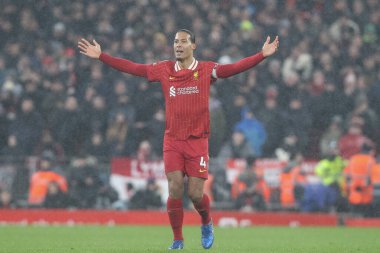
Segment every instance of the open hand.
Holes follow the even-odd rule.
[[[270,37],[268,36],[262,48],[262,52],[264,57],[267,57],[275,53],[278,49],[279,45],[279,40],[277,35],[276,37],[272,43],[270,43]]]
[[[81,41],[78,42],[78,48],[80,49],[80,53],[92,58],[98,59],[101,53],[101,48],[99,44],[94,40],[93,39],[93,44],[92,44],[88,41],[86,39],[82,38]]]

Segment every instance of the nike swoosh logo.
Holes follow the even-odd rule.
[[[201,173],[208,171],[207,170],[207,169],[202,170],[201,168],[199,171]]]
[[[176,77],[169,76],[169,80],[174,80],[175,78]]]

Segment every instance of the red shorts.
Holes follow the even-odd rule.
[[[190,177],[204,178],[207,179],[208,177],[208,163],[209,159],[208,150],[208,138],[199,138],[191,137],[186,140],[176,140],[170,137],[165,136],[164,140],[163,149],[163,155],[165,170],[166,174],[170,172],[177,171],[182,171],[186,175]]]

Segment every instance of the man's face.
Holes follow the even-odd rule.
[[[178,61],[182,61],[191,57],[192,59],[193,55],[193,50],[197,47],[191,41],[190,36],[188,33],[184,32],[177,32],[174,41],[174,50],[175,56]]]

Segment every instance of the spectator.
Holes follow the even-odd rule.
[[[275,151],[276,158],[281,161],[290,161],[292,157],[296,157],[296,154],[301,153],[303,149],[301,147],[299,143],[299,138],[297,134],[291,131],[289,131],[285,136],[281,144]]]
[[[265,204],[263,194],[259,187],[258,182],[255,171],[255,159],[250,157],[247,161],[247,165],[245,170],[238,176],[237,180],[239,181],[234,184],[242,184],[241,188],[242,188],[237,197],[235,204],[237,209],[244,211],[261,210],[265,210]]]
[[[372,141],[362,134],[362,127],[359,122],[357,123],[351,123],[348,129],[347,133],[346,133],[339,138],[339,152],[343,159],[349,159],[354,155],[359,153],[363,144],[373,145]]]
[[[309,91],[311,95],[310,100],[310,112],[312,120],[312,128],[318,130],[320,132],[326,129],[330,121],[327,120],[340,113],[338,105],[337,107],[337,102],[340,98],[340,93],[336,91],[336,85],[330,81],[325,79],[326,78],[322,71],[319,70],[314,72],[313,77],[313,81],[311,87]]]
[[[277,89],[272,87],[267,90],[263,109],[259,110],[257,116],[259,120],[263,122],[265,128],[267,133],[267,138],[263,146],[263,157],[272,157],[274,154],[274,150],[281,144],[281,140],[283,136],[283,130],[284,122],[283,116],[277,102]]]
[[[141,81],[141,79],[137,86],[137,90],[134,95],[134,100],[133,104],[135,105],[136,113],[136,121],[134,125],[135,131],[134,133],[137,139],[137,142],[139,142],[150,137],[146,131],[146,125],[154,114],[157,107],[162,103],[158,102],[162,99],[162,95],[159,89],[152,87],[148,88],[149,84],[145,80]],[[144,101],[143,103],[138,101]]]
[[[354,155],[349,159],[347,167],[346,166],[345,170],[347,197],[350,207],[351,211],[358,214],[362,214],[368,216],[372,213],[371,207],[373,200],[373,186],[371,181],[371,177],[372,169],[375,165],[376,161],[374,158],[374,148],[367,144],[365,142],[361,147],[360,153]]]
[[[256,157],[261,157],[262,153],[262,147],[266,140],[267,134],[265,129],[263,125],[255,116],[252,110],[245,108],[242,112],[242,119],[235,126],[235,131],[241,131],[244,135],[248,143],[254,151]]]
[[[311,116],[309,112],[304,103],[299,95],[291,98],[288,107],[289,108],[285,113],[283,117],[284,119],[284,125],[288,133],[289,132],[295,133],[298,138],[298,144],[301,149],[306,149],[309,139],[309,132],[312,122]]]
[[[359,26],[353,20],[349,18],[349,17],[346,13],[339,17],[338,17],[336,21],[331,25],[330,30],[330,34],[333,39],[338,42],[342,43],[349,42],[354,35],[358,35],[360,32]]]
[[[126,118],[128,121],[129,122],[133,124],[135,121],[136,115],[134,106],[130,101],[130,96],[126,94],[125,95],[121,95],[116,97],[114,103],[111,108],[110,113],[110,118],[114,118],[118,112],[123,113]]]
[[[42,133],[41,139],[35,148],[33,154],[37,156],[42,156],[42,154],[44,154],[48,153],[55,158],[57,162],[61,164],[63,163],[65,158],[64,153],[64,151],[62,147],[59,143],[55,141],[49,129],[44,129]]]
[[[55,115],[54,126],[52,129],[54,129],[54,137],[62,144],[65,154],[70,157],[78,153],[88,133],[86,125],[83,115],[78,105],[77,99],[71,96],[66,99],[65,103],[64,108]]]
[[[103,161],[107,161],[109,160],[110,152],[108,143],[105,140],[101,132],[95,132],[90,136],[90,140],[86,143],[84,150],[84,154],[85,153],[88,155],[93,156]]]
[[[226,131],[226,121],[225,114],[222,107],[221,101],[217,98],[216,89],[211,88],[210,93],[211,95],[209,103],[210,113],[210,132],[211,130],[209,145],[209,152],[210,157],[216,157],[218,154],[223,143],[225,139]]]
[[[232,135],[230,140],[223,146],[220,152],[218,157],[222,160],[240,158],[246,159],[247,158],[256,154],[249,144],[246,139],[243,132],[239,131],[235,131]]]
[[[339,151],[336,143],[332,142],[329,146],[329,150],[327,156],[318,163],[315,168],[315,174],[319,176],[324,187],[324,191],[321,193],[324,197],[324,209],[329,212],[337,212],[339,207],[342,211],[344,207],[342,199],[343,177],[343,171],[347,163],[339,155]]]
[[[4,191],[0,191],[0,209],[7,209],[14,208],[15,206],[13,202],[12,197],[10,192],[6,191],[2,190]]]
[[[132,209],[144,209],[142,210],[158,209],[162,207],[162,202],[161,197],[159,193],[160,189],[156,182],[154,178],[149,178],[146,183],[146,187],[145,189],[137,190],[136,192],[131,198],[129,202],[129,208]]]
[[[7,146],[4,147],[1,152],[1,155],[5,157],[5,159],[11,162],[18,162],[23,161],[24,155],[25,155],[24,150],[20,145],[19,145],[17,136],[12,134],[8,136],[8,141]]]
[[[35,109],[33,100],[29,99],[30,98],[25,98],[21,103],[21,109],[20,113],[16,115],[16,119],[12,123],[9,130],[12,131],[17,138],[18,139],[23,141],[23,145],[21,146],[23,153],[31,155],[42,134],[43,119],[39,113]]]
[[[156,155],[153,149],[152,151],[152,147],[150,142],[146,140],[143,140],[139,145],[137,152],[137,159],[140,161],[144,162],[157,160],[158,158],[157,153]]]
[[[227,178],[226,171],[224,170],[218,169],[220,170],[216,170],[213,174],[212,195],[213,196],[215,205],[218,203],[218,207],[221,208],[225,207],[226,208],[231,208],[231,185],[227,182]]]
[[[299,46],[294,47],[289,57],[286,58],[283,65],[282,74],[284,78],[287,78],[291,73],[295,73],[300,74],[300,75],[303,80],[307,80],[310,78],[312,69],[312,59],[310,54],[305,49],[302,45],[297,45]]]
[[[231,136],[233,131],[234,131],[234,127],[241,119],[242,111],[245,106],[247,106],[247,99],[241,94],[235,94],[237,95],[233,95],[231,105],[226,108],[226,116],[229,120],[227,122],[227,136]],[[229,93],[229,96],[231,96],[231,93]]]
[[[126,156],[131,155],[135,146],[135,142],[132,138],[132,128],[126,118],[124,113],[119,112],[115,116],[111,121],[108,126],[106,137],[107,141],[110,146],[111,156]]]
[[[348,113],[349,113],[354,110],[355,102],[358,93],[357,91],[356,76],[352,69],[348,69],[344,74],[343,79],[343,89],[341,93],[342,93],[337,102],[337,105],[339,109],[339,113],[344,117],[346,117]]]
[[[72,198],[75,203],[77,207],[86,209],[89,208],[94,208],[96,204],[99,191],[102,186],[99,170],[94,166],[96,165],[90,163],[86,156],[82,155],[77,157],[73,159],[71,168],[69,173],[70,193],[70,198]]]
[[[372,140],[377,140],[380,132],[378,127],[380,122],[379,123],[379,118],[374,111],[369,107],[368,100],[366,96],[367,95],[363,95],[357,98],[355,107],[353,111],[347,115],[348,120],[351,121],[356,119],[353,118],[358,117],[359,117],[363,120],[363,124],[362,131],[363,129],[363,134]]]
[[[119,108],[122,109],[120,110],[126,109],[124,112],[126,116],[131,118],[128,118],[129,121],[134,122],[136,116],[135,114],[135,110],[133,102],[132,104],[130,95],[133,94],[135,86],[130,86],[127,84],[133,83],[134,80],[132,76],[123,76],[123,78],[121,79],[116,79],[113,86],[113,91],[110,96],[110,100],[109,103],[111,106],[112,110]],[[113,114],[110,115],[113,116]]]
[[[280,199],[282,209],[294,210],[298,210],[299,207],[303,200],[304,188],[305,184],[304,179],[304,174],[301,165],[304,159],[301,153],[298,153],[293,156],[289,162],[282,170],[280,177],[279,197]]]
[[[149,142],[151,143],[153,151],[156,154],[162,154],[162,149],[163,149],[162,145],[164,137],[162,133],[164,132],[165,126],[165,112],[162,108],[158,108],[154,115],[153,114],[153,119],[148,122],[146,126],[146,129],[149,133]]]
[[[107,128],[107,106],[104,97],[97,95],[92,99],[91,104],[85,113],[89,120],[90,132],[105,132]]]
[[[65,103],[66,96],[65,92],[66,92],[64,84],[60,80],[56,79],[57,80],[44,80],[43,85],[46,92],[40,103],[41,109],[42,114],[46,120],[46,127],[52,129],[55,125],[55,118],[58,113]]]
[[[341,117],[337,116],[334,116],[331,120],[328,129],[323,133],[321,138],[320,139],[319,148],[320,146],[320,153],[321,157],[325,157],[329,154],[330,148],[330,144],[333,143],[338,143],[338,142],[340,138],[343,133],[342,125],[342,121]]]
[[[54,182],[58,184],[60,189],[64,192],[68,192],[68,188],[66,178],[61,175],[57,173],[52,171],[52,156],[46,155],[41,157],[40,162],[40,166],[39,170],[33,173],[30,180],[30,185],[28,203],[32,206],[38,206],[42,205],[48,191],[48,187],[49,183]]]
[[[60,189],[59,185],[55,182],[50,182],[47,187],[47,193],[43,202],[42,206],[45,208],[52,209],[61,208],[67,208],[69,203],[68,196],[67,194]]]

